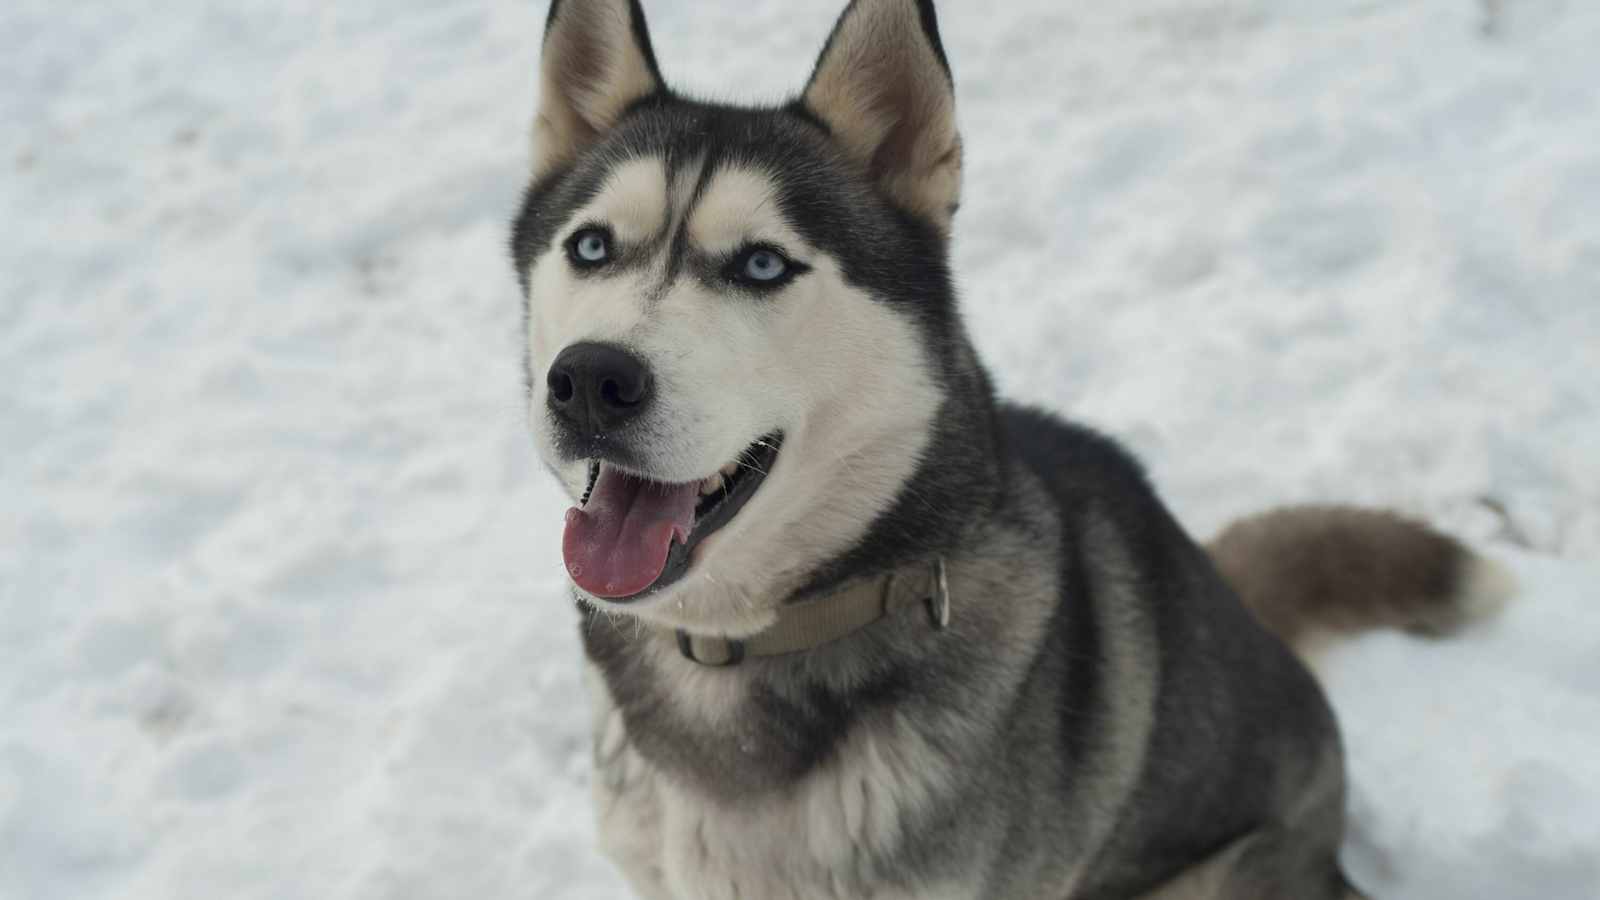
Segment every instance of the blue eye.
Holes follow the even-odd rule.
[[[808,269],[804,265],[792,261],[780,251],[768,246],[756,245],[747,247],[731,262],[726,275],[731,279],[750,287],[761,288],[775,288],[785,284]]]
[[[771,282],[780,278],[789,270],[786,261],[777,253],[767,250],[757,250],[747,257],[743,270],[746,277],[755,282]]]
[[[609,261],[611,257],[610,237],[608,232],[599,228],[586,228],[576,233],[569,242],[568,249],[569,255],[575,265],[582,267],[594,267]]]

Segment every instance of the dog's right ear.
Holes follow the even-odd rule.
[[[533,172],[535,179],[572,160],[581,151],[601,139],[631,105],[664,89],[649,38],[645,18],[639,0],[553,0],[547,21],[541,60],[540,102],[534,129]]]

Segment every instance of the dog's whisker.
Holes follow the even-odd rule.
[[[742,452],[739,458],[735,460],[735,464],[742,468],[758,472],[764,477],[769,473],[759,465],[749,450]]]

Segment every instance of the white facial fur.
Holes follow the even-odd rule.
[[[850,546],[890,503],[914,469],[941,397],[912,324],[845,281],[836,261],[806,243],[782,216],[771,180],[763,172],[738,168],[720,170],[689,209],[700,166],[686,166],[668,183],[667,167],[657,158],[640,158],[619,165],[592,202],[571,217],[547,250],[530,263],[529,363],[534,382],[530,412],[538,445],[575,497],[584,488],[585,464],[560,465],[554,452],[543,375],[559,351],[582,340],[623,344],[648,362],[657,383],[653,407],[635,426],[651,438],[640,442],[647,478],[677,483],[703,479],[737,458],[751,442],[777,429],[786,435],[778,460],[755,494],[731,522],[697,546],[689,572],[677,583],[633,604],[594,600],[596,607],[676,628],[741,638],[769,626],[776,606],[820,564]],[[669,277],[672,240],[657,240],[657,256],[647,266],[583,277],[575,275],[563,249],[568,236],[589,223],[606,223],[622,248],[673,234],[686,217],[688,245],[704,253],[725,254],[752,242],[770,243],[812,269],[774,293],[756,297],[732,288],[707,287],[686,268]]]

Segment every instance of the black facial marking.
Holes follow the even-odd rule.
[[[664,280],[668,285],[679,275],[687,260],[689,248],[687,215],[683,221],[678,223],[676,229],[672,235],[671,244],[667,256],[667,270]]]

